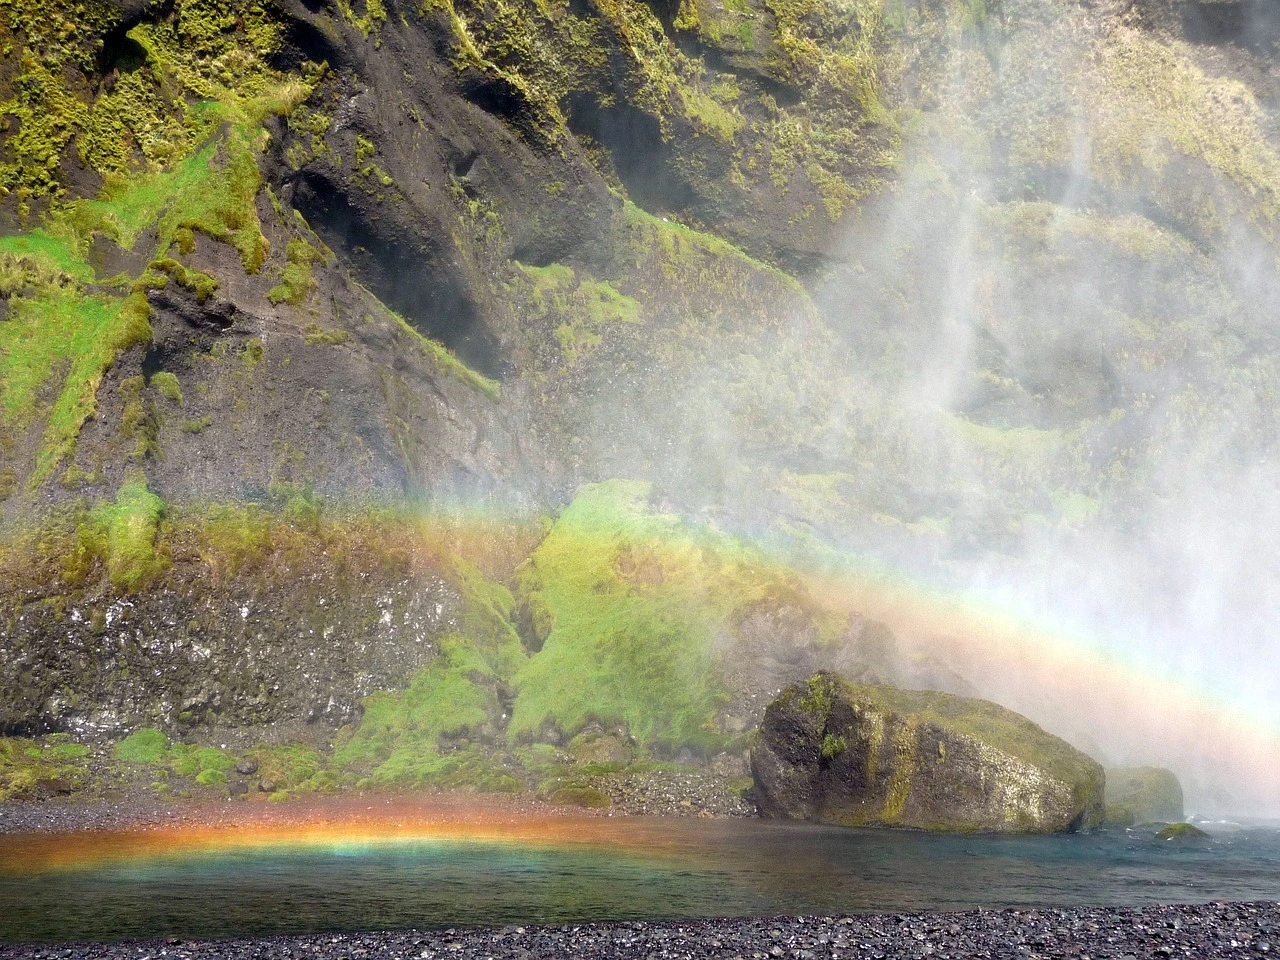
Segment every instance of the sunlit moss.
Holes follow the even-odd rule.
[[[84,787],[90,778],[87,758],[91,748],[75,742],[68,734],[55,734],[38,740],[15,737],[0,737],[0,802],[12,800],[32,800],[42,798],[42,784],[55,785],[55,790],[72,792]]]
[[[710,751],[725,741],[717,726],[717,714],[727,695],[712,644],[717,634],[756,605],[776,602],[779,596],[799,597],[800,592],[783,571],[737,542],[690,529],[678,517],[657,512],[648,505],[649,487],[642,483],[614,481],[582,488],[520,573],[518,594],[533,612],[542,647],[515,676],[516,697],[507,736],[514,740],[535,738],[548,723],[571,736],[593,719],[608,728],[623,727],[643,745],[665,750],[685,746]]]
[[[131,481],[120,488],[114,503],[99,505],[90,516],[90,522],[101,538],[108,576],[113,586],[122,591],[135,591],[158,577],[169,566],[169,559],[156,549],[156,539],[165,504],[163,500],[149,491],[143,481]]]

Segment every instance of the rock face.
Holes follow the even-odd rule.
[[[1170,770],[1153,767],[1107,769],[1106,775],[1106,818],[1109,823],[1122,826],[1155,821],[1177,822],[1183,819],[1184,813],[1182,788],[1177,778]]]
[[[1096,826],[1102,817],[1104,776],[1100,765],[1025,718],[990,702],[938,693],[853,685],[835,674],[819,673],[808,681],[788,688],[767,708],[759,742],[751,757],[757,804],[764,816],[854,825],[877,825],[943,830],[976,830],[1010,832],[1066,832]]]

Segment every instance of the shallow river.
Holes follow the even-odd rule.
[[[0,942],[251,934],[741,915],[812,914],[1035,905],[1130,904],[1280,898],[1280,827],[1216,828],[1213,842],[1188,846],[1156,842],[1150,834],[1120,833],[1050,837],[941,836],[754,822],[556,817],[453,821],[414,815],[370,823],[272,824],[232,828],[189,828],[66,836],[0,836]]]

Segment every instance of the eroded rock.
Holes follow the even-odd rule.
[[[944,830],[975,830],[1013,832],[1065,832],[1095,826],[1101,821],[1104,777],[1099,764],[1020,715],[986,701],[940,693],[855,685],[832,673],[820,673],[804,683],[791,686],[769,705],[751,762],[757,802],[764,816],[856,825],[879,825]]]

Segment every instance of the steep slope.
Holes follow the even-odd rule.
[[[486,643],[479,695],[463,692],[478,730],[512,707],[523,735],[570,739],[590,722],[623,723],[662,740],[629,705],[636,666],[573,624],[613,610],[539,532],[585,482],[649,481],[673,551],[706,525],[836,557],[855,550],[952,587],[994,582],[1055,610],[1138,610],[1112,641],[1154,661],[1193,624],[1195,637],[1232,636],[1237,659],[1264,644],[1268,605],[1235,585],[1280,577],[1280,562],[1262,534],[1274,512],[1278,348],[1269,312],[1277,291],[1277,24],[1266,5],[1252,0],[854,0],[652,0],[493,0],[51,3],[12,0],[0,14],[0,188],[0,466],[5,682],[16,690],[0,726],[23,731],[76,724],[115,731],[154,721],[175,729],[322,717],[330,728],[358,715],[360,697],[380,687],[456,693],[458,634]],[[755,716],[743,704],[810,665],[807,652],[781,651],[767,676],[675,677],[671,695],[723,736]],[[602,683],[556,693],[557,718],[531,693],[539,668],[519,665],[511,633],[535,607],[561,624],[519,637]],[[671,654],[687,666],[718,655],[703,601],[722,619],[713,572],[699,572],[683,593],[708,590]],[[783,608],[744,616],[753,655],[787,632],[812,647],[830,632]],[[602,595],[662,634],[664,607],[646,605],[643,563]],[[438,536],[472,511],[498,523],[501,561],[479,562],[469,535]],[[1210,602],[1195,591],[1205,537],[1225,572]],[[935,683],[979,691],[1002,678],[929,668]],[[324,665],[268,700],[262,698],[301,656]],[[350,754],[372,777],[396,750],[378,744]],[[696,748],[703,722],[688,721],[660,749]],[[413,643],[384,630],[429,609]],[[203,683],[193,650],[217,660],[217,683]],[[558,521],[571,529],[592,500],[591,487]],[[459,731],[430,722],[424,736],[436,746]],[[1228,671],[1211,679],[1224,690],[1245,681]],[[1131,584],[1150,556],[1160,575]],[[539,580],[539,555],[564,577]]]

